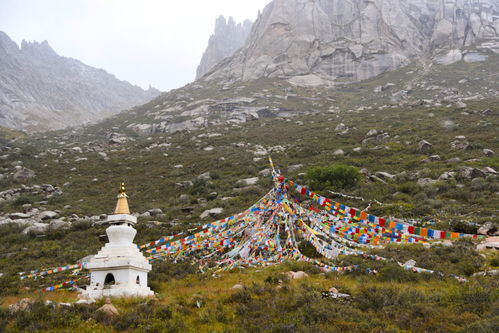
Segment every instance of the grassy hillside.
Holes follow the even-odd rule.
[[[436,68],[432,76],[407,68],[354,86],[337,89],[309,89],[290,87],[284,82],[265,81],[242,84],[243,88],[222,91],[219,86],[175,91],[132,111],[85,129],[45,134],[7,145],[13,147],[0,162],[4,174],[9,174],[19,162],[37,174],[30,184],[50,184],[61,187],[63,194],[46,199],[39,195],[29,194],[0,204],[2,214],[22,211],[25,203],[40,209],[55,210],[72,222],[70,230],[50,231],[44,235],[20,234],[24,227],[0,224],[0,280],[0,302],[4,307],[23,297],[34,297],[33,290],[70,279],[68,275],[21,282],[13,275],[17,272],[69,264],[96,252],[105,242],[104,227],[85,222],[85,216],[112,213],[119,182],[126,181],[132,211],[142,213],[152,208],[162,208],[164,215],[139,218],[137,243],[142,244],[213,219],[200,220],[199,215],[208,208],[222,207],[224,217],[243,210],[272,188],[271,179],[260,172],[269,167],[264,150],[270,154],[285,176],[306,184],[303,175],[310,167],[344,164],[367,170],[357,187],[326,188],[318,193],[362,209],[375,200],[370,211],[375,214],[422,220],[439,228],[463,232],[475,232],[478,226],[486,222],[499,223],[499,178],[494,172],[477,171],[488,167],[499,171],[499,98],[484,87],[497,80],[497,74],[478,62],[461,73],[458,67]],[[497,279],[469,277],[476,272],[499,267],[499,258],[493,253],[477,254],[472,244],[465,242],[451,247],[437,246],[429,251],[413,245],[406,248],[391,247],[383,252],[384,256],[407,260],[412,258],[425,267],[468,277],[470,281],[464,284],[436,276],[421,276],[400,270],[392,264],[362,263],[379,270],[377,277],[360,273],[322,275],[311,267],[291,263],[275,267],[223,273],[220,277],[199,274],[191,263],[155,264],[151,277],[152,288],[160,294],[157,301],[121,301],[116,304],[123,315],[113,321],[94,314],[97,305],[55,309],[37,304],[31,313],[8,315],[0,309],[0,330],[47,330],[115,331],[125,329],[140,331],[241,331],[309,332],[346,330],[383,332],[394,331],[464,331],[497,332]],[[287,88],[301,98],[262,98],[253,103],[272,103],[297,112],[295,117],[273,116],[238,124],[213,124],[205,128],[171,134],[161,133],[140,136],[128,128],[126,124],[156,122],[150,113],[159,102],[168,104],[178,97],[185,105],[187,99],[223,98],[256,94],[275,96]],[[466,100],[464,107],[455,103],[414,103],[425,97],[433,81],[470,96],[487,90],[488,96],[475,100]],[[395,83],[395,90],[409,83],[411,75],[415,81],[406,101],[389,103],[392,92],[372,93],[377,86]],[[284,271],[297,268],[307,270],[312,276],[304,282],[286,282],[280,290],[276,284]],[[333,286],[352,295],[352,299],[344,302],[321,299],[319,291]],[[126,135],[127,143],[109,145],[106,135],[118,131]],[[39,296],[61,301],[75,298],[74,294],[58,292]],[[6,176],[0,183],[0,191],[19,186]],[[240,185],[239,180],[259,176],[259,183],[251,186]],[[363,200],[334,197],[329,190],[363,198]],[[239,280],[248,288],[241,291],[228,290]],[[422,139],[433,145],[423,152],[418,145]],[[458,83],[465,75],[470,79],[474,73],[482,79]],[[487,158],[482,149],[495,150],[495,155]],[[343,264],[355,262],[359,258],[341,258]],[[446,172],[456,172],[446,180],[439,177]],[[465,168],[474,168],[474,176],[467,176]],[[198,179],[206,171],[211,179]],[[385,172],[394,176],[384,177],[376,172]],[[366,136],[374,128],[378,135]]]
[[[24,133],[0,126],[0,142],[2,146],[13,140],[19,139],[24,137],[25,135]]]

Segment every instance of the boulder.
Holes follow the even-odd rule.
[[[407,261],[402,265],[402,266],[406,268],[411,268],[415,266],[416,265],[416,261],[412,259],[411,259]]]
[[[477,246],[477,250],[488,250],[492,249],[499,250],[499,237],[489,237],[482,243],[478,245]]]
[[[473,274],[472,276],[499,276],[499,271],[497,268],[496,270],[492,270],[479,272]]]
[[[481,235],[486,235],[493,234],[496,230],[497,232],[497,227],[494,223],[490,222],[485,222],[477,231],[477,233]]]
[[[184,188],[193,186],[193,182],[191,181],[182,181],[178,183],[175,183],[175,186]]]
[[[241,186],[249,186],[254,185],[258,183],[259,179],[258,177],[251,177],[253,178],[242,179],[237,181],[236,184],[236,185]]]
[[[32,226],[28,227],[21,232],[25,235],[29,233],[41,234],[45,234],[49,228],[49,224],[39,223],[34,223]]]
[[[197,179],[204,181],[208,181],[212,179],[210,175],[210,172],[205,172],[205,173],[198,175]]]
[[[71,227],[71,223],[58,219],[59,220],[54,220],[49,223],[49,229],[52,230],[67,230]]]
[[[292,165],[288,166],[288,172],[294,172],[302,168],[303,166],[303,164],[294,164],[296,165]]]
[[[435,59],[436,63],[443,65],[448,65],[452,64],[461,60],[463,56],[460,50],[456,49],[452,49],[445,54],[441,56],[440,56]],[[451,31],[452,27],[449,22],[447,25],[441,24],[438,25],[437,28],[434,33],[435,36],[440,36],[438,35],[447,36],[450,28]],[[442,20],[442,22],[446,22],[446,20]],[[448,25],[450,25],[449,29]]]
[[[387,172],[376,172],[375,175],[377,177],[384,180],[394,180],[396,177],[396,175],[391,174]]]
[[[378,131],[376,129],[372,129],[370,130],[366,133],[365,138],[367,138],[378,135]]]
[[[466,150],[470,149],[471,147],[469,142],[465,140],[456,140],[452,142],[451,141],[451,146],[453,149]]]
[[[179,198],[179,202],[183,203],[186,204],[184,203],[189,203],[190,201],[190,196],[187,194],[181,194]]]
[[[431,162],[440,161],[441,159],[442,158],[438,155],[432,155],[430,156],[422,162],[428,162],[426,163]]]
[[[214,217],[221,215],[224,211],[224,209],[222,208],[214,208],[206,210],[200,215],[201,220],[202,219],[209,217],[209,216]]]
[[[342,149],[338,149],[333,152],[333,156],[344,156],[345,154],[345,153]]]
[[[390,137],[391,136],[387,133],[385,132],[383,133],[377,134],[376,136],[372,136],[368,137],[363,140],[362,139],[362,144],[376,143],[380,143],[385,141],[389,139]]]
[[[422,179],[418,179],[417,182],[418,185],[423,187],[426,186],[431,185],[437,182],[438,181],[430,178],[420,178]]]
[[[335,131],[340,132],[344,131],[349,128],[343,123],[338,124],[335,128]]]
[[[12,177],[13,181],[21,183],[25,183],[30,181],[31,180],[36,176],[35,172],[27,168],[21,167],[14,172],[14,173]]]
[[[456,174],[457,173],[452,171],[449,171],[445,172],[441,175],[439,176],[439,180],[448,180],[454,178]]]
[[[418,147],[421,152],[425,152],[431,150],[433,147],[433,145],[427,141],[426,140],[422,140],[418,143]]]
[[[77,301],[76,300],[75,304],[86,304],[88,305],[96,303],[96,300],[92,299],[81,299]]]
[[[486,173],[481,170],[476,168],[470,167],[462,167],[458,169],[458,174],[461,178],[469,180],[476,178],[482,177],[486,177]]]
[[[351,296],[348,294],[341,293],[330,291],[325,291],[321,292],[321,297],[324,299],[331,298],[329,299],[346,298]],[[332,288],[330,289],[334,289],[336,288]]]
[[[483,154],[487,157],[493,157],[494,155],[494,151],[490,149],[483,149]]]
[[[244,289],[244,286],[242,284],[238,283],[231,287],[232,290],[239,290]]]
[[[499,173],[494,169],[490,167],[486,167],[482,169],[482,171],[488,174],[499,175]]]
[[[22,299],[16,303],[9,306],[9,309],[11,312],[24,311],[28,310],[31,305],[34,304],[35,301],[32,299],[28,298],[24,298]]]
[[[290,280],[296,280],[306,278],[310,276],[306,273],[302,271],[292,272],[294,271],[290,271],[286,273],[286,274]]]
[[[41,213],[40,212],[39,217],[42,221],[43,220],[53,219],[57,217],[58,215],[59,214],[53,211],[45,211]]]
[[[156,208],[148,210],[148,212],[151,216],[155,216],[163,214],[163,211],[159,208]]]
[[[31,217],[30,215],[23,213],[21,213],[17,212],[19,213],[13,213],[9,214],[9,218],[13,220],[22,219],[27,219]]]
[[[266,168],[266,169],[261,170],[258,174],[263,177],[268,177],[272,174],[272,170],[270,168]],[[289,171],[289,166],[288,168],[288,173]]]

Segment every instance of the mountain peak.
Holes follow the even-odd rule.
[[[214,66],[225,58],[230,56],[238,49],[243,46],[252,28],[252,22],[248,20],[243,21],[242,23],[236,24],[236,23],[231,15],[228,20],[221,14],[216,20],[214,34],[209,38],[208,46],[203,55],[200,64],[197,69],[196,79],[200,78]]]
[[[19,52],[19,49],[16,43],[10,39],[10,38],[5,32],[1,31],[0,32],[0,52],[3,52],[11,54]]]
[[[259,15],[252,31],[242,49],[226,61],[211,69],[205,79],[220,79],[228,81],[278,77],[297,78],[294,82],[309,82],[315,84],[334,84],[360,81],[404,66],[415,60],[427,57],[432,58],[453,49],[463,51],[482,41],[499,38],[499,0],[429,0],[407,1],[381,0],[354,0],[304,1],[272,0]]]
[[[146,91],[125,81],[121,81],[105,71],[88,66],[77,60],[60,56],[54,51],[47,41],[37,42],[22,41],[20,49],[5,33],[0,32],[0,126],[25,130],[36,130],[57,129],[69,126],[79,125],[100,119],[136,105],[145,103],[158,95],[159,91],[153,88]]]
[[[47,40],[40,42],[34,41],[32,42],[24,40],[21,43],[21,52],[30,54],[34,55],[53,56],[58,56],[57,54],[49,44]]]

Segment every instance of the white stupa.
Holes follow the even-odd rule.
[[[114,215],[108,216],[108,221],[110,225],[106,230],[109,241],[87,264],[86,268],[90,270],[91,274],[91,279],[90,284],[82,293],[82,297],[87,298],[97,299],[104,297],[144,297],[153,296],[154,292],[147,286],[148,277],[148,273],[152,268],[148,261],[133,242],[136,232],[132,225],[137,224],[137,218],[130,213],[124,184],[121,184],[116,207]]]

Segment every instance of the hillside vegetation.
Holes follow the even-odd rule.
[[[69,228],[22,234],[23,223],[0,224],[0,314],[0,331],[39,330],[119,331],[198,331],[215,332],[258,331],[280,332],[357,331],[375,332],[408,331],[457,332],[461,331],[496,332],[499,312],[497,277],[471,277],[476,272],[498,268],[499,260],[493,249],[479,255],[471,241],[459,242],[452,246],[438,245],[427,250],[418,245],[382,249],[383,256],[400,260],[414,259],[423,267],[467,277],[469,282],[461,284],[453,279],[404,271],[392,263],[362,261],[362,267],[377,269],[378,275],[365,274],[365,269],[341,275],[320,273],[313,266],[291,263],[272,267],[203,275],[189,262],[152,264],[151,285],[158,294],[158,300],[128,300],[115,303],[122,315],[114,319],[107,319],[94,313],[99,304],[68,307],[42,305],[44,299],[60,301],[74,300],[76,296],[63,291],[34,295],[35,290],[71,279],[68,274],[20,282],[15,273],[70,264],[96,252],[105,243],[104,226],[92,222],[90,217],[112,213],[119,182],[126,182],[132,211],[140,214],[136,243],[142,244],[202,223],[242,211],[272,188],[267,158],[270,154],[284,176],[303,184],[313,185],[313,168],[343,165],[354,167],[362,174],[355,182],[321,184],[318,193],[358,208],[365,208],[371,203],[372,214],[414,219],[441,229],[473,233],[485,222],[499,223],[499,156],[499,99],[494,96],[467,101],[465,106],[455,104],[427,105],[400,102],[381,107],[369,107],[378,97],[371,93],[376,86],[406,80],[401,71],[338,90],[292,88],[305,98],[285,100],[281,107],[297,110],[295,117],[273,116],[235,124],[222,122],[198,129],[141,135],[127,128],[127,124],[153,122],[148,113],[158,100],[95,126],[74,131],[49,133],[8,144],[0,161],[1,174],[0,191],[22,186],[11,178],[15,166],[24,166],[37,174],[26,185],[50,184],[61,188],[63,194],[46,197],[30,192],[0,203],[0,211],[6,215],[31,209],[52,210],[71,223]],[[9,314],[5,307],[24,297],[39,298],[30,311]],[[223,94],[243,94],[275,86],[280,82],[263,80]],[[344,301],[321,298],[320,292],[332,287],[353,296]],[[303,281],[287,281],[283,273],[291,269],[306,270],[311,276]],[[210,208],[223,208],[222,214],[201,219],[200,215]],[[122,132],[123,143],[109,142],[111,132]],[[479,83],[471,80],[468,89],[472,95],[480,89]],[[359,258],[346,257],[339,259],[342,264],[358,263]],[[242,180],[258,176],[257,184],[249,185]],[[241,290],[229,290],[238,281],[246,287]],[[141,214],[159,207],[163,214]],[[438,79],[454,84],[443,71]],[[167,101],[183,91],[160,96]],[[424,89],[415,89],[411,94],[424,93]],[[337,196],[329,191],[340,192],[348,197]]]

